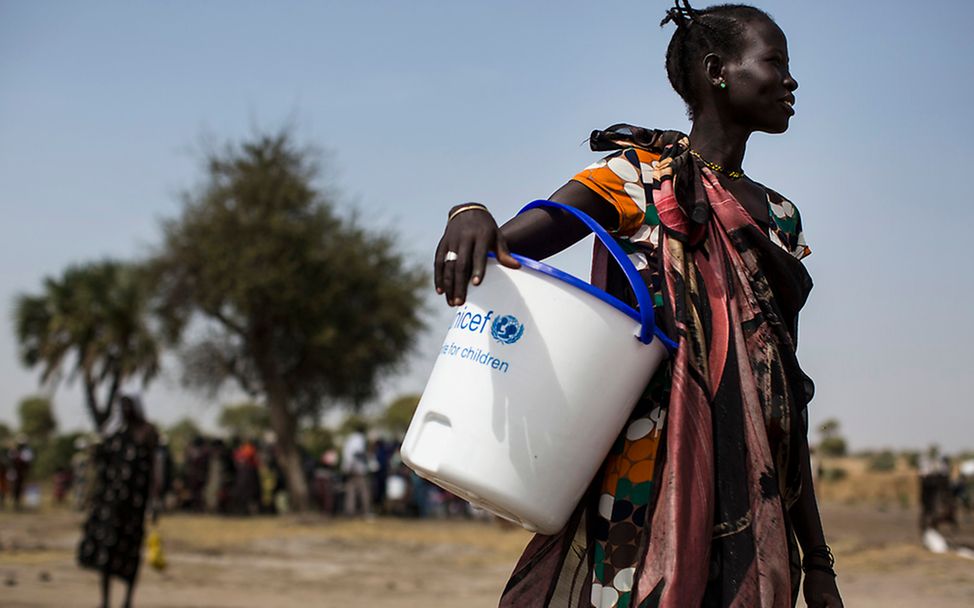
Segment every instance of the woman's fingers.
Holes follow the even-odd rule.
[[[454,280],[453,281],[453,305],[458,306],[464,303],[470,278],[473,247],[473,243],[468,240],[458,245],[457,258],[453,265]]]
[[[511,255],[506,242],[491,215],[471,210],[448,222],[444,235],[440,240],[436,249],[434,264],[434,283],[437,293],[444,295],[449,306],[459,306],[465,301],[468,289],[468,282],[478,286],[484,278],[488,251],[493,247],[501,264],[511,268],[519,268],[520,264]]]
[[[445,237],[440,239],[434,255],[434,284],[437,294],[444,294],[444,287],[443,283],[444,275],[444,259],[447,249]]]
[[[501,264],[507,267],[515,269],[520,268],[521,264],[512,256],[508,247],[506,239],[498,229],[496,239],[496,257]]]
[[[486,239],[482,238],[478,238],[473,246],[472,259],[472,268],[471,283],[479,286],[485,274],[488,249],[488,243]]]
[[[437,264],[441,266],[441,282],[442,292],[445,296],[448,305],[453,306],[454,278],[454,267],[456,263],[455,259],[447,259],[447,256],[453,252],[452,247],[445,247],[442,253],[438,252]]]

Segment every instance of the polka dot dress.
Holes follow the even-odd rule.
[[[151,451],[148,445],[136,443],[131,434],[123,431],[110,436],[99,446],[96,456],[97,476],[92,495],[92,508],[84,527],[84,534],[78,549],[78,561],[81,566],[98,570],[132,581],[138,573],[144,529],[144,519],[151,473]]]

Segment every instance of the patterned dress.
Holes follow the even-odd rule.
[[[138,574],[144,530],[145,512],[150,490],[153,451],[151,441],[138,442],[131,431],[124,430],[113,434],[98,446],[95,457],[96,476],[91,496],[91,510],[84,526],[83,537],[78,549],[78,562],[83,567],[98,570],[131,582]]]
[[[633,592],[648,550],[652,512],[665,452],[665,431],[672,383],[673,365],[666,365],[654,376],[610,452],[586,499],[560,537],[535,537],[516,569],[501,601],[501,607],[637,608]],[[620,221],[615,239],[627,253],[653,293],[658,319],[664,319],[665,278],[659,250],[664,229],[654,199],[654,189],[659,191],[661,151],[647,147],[622,147],[577,174],[574,178],[616,208]],[[761,227],[770,242],[797,260],[809,255],[797,207],[776,192],[766,188],[769,224]],[[629,294],[625,280],[610,263],[600,269],[597,251],[592,280],[624,299]],[[663,584],[641,592],[638,608],[660,605]],[[723,605],[719,602],[704,602],[703,605]]]

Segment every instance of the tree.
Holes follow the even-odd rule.
[[[394,433],[401,434],[405,434],[415,412],[422,395],[411,394],[401,396],[390,403],[380,417],[378,422],[381,426]]]
[[[256,137],[207,155],[204,183],[185,195],[182,215],[164,223],[164,243],[154,262],[156,283],[170,336],[179,336],[190,323],[199,330],[183,352],[186,384],[213,393],[227,381],[234,381],[255,400],[266,404],[293,503],[301,508],[307,505],[307,490],[296,440],[301,421],[315,420],[323,408],[343,402],[358,406],[374,394],[379,377],[401,365],[422,327],[420,316],[421,288],[427,283],[425,274],[405,262],[391,235],[367,231],[352,219],[338,217],[331,198],[315,186],[319,173],[312,151],[295,145],[288,132]]]
[[[48,398],[35,396],[22,399],[19,404],[18,411],[20,422],[20,431],[29,438],[32,443],[39,444],[46,442],[56,430],[57,424],[53,411],[51,402]]]
[[[14,320],[22,361],[28,368],[41,367],[40,383],[58,384],[66,367],[70,366],[69,381],[80,376],[84,387],[87,410],[96,430],[101,430],[107,421],[118,389],[127,380],[140,377],[144,387],[159,370],[159,345],[149,326],[149,295],[144,273],[136,266],[111,260],[69,267],[60,278],[45,278],[42,293],[36,295],[20,294],[15,301]]]
[[[170,449],[174,459],[181,462],[186,448],[195,438],[201,436],[201,432],[195,421],[188,417],[184,417],[171,426],[166,429],[166,434],[168,438]]]
[[[245,402],[234,405],[224,405],[218,419],[218,425],[227,432],[232,435],[255,438],[259,436],[270,427],[267,408],[252,402]]]
[[[329,429],[322,427],[315,426],[303,429],[299,434],[300,440],[300,444],[306,452],[317,460],[326,450],[335,448],[335,440],[334,433]]]
[[[839,434],[840,424],[838,420],[834,419],[828,419],[819,426],[819,433],[823,436],[819,444],[819,449],[822,454],[826,456],[834,456],[838,457],[845,456],[847,452],[847,447],[846,440]]]

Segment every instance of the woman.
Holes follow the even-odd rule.
[[[515,569],[501,600],[501,607],[788,607],[796,604],[802,569],[805,573],[804,595],[809,608],[842,606],[811,483],[805,410],[813,388],[796,361],[797,317],[812,283],[799,259],[808,254],[797,209],[782,196],[746,176],[742,168],[747,140],[753,132],[784,133],[792,116],[797,82],[789,73],[786,37],[766,12],[746,5],[721,5],[698,11],[679,1],[662,22],[677,25],[665,58],[669,80],[686,103],[693,125],[690,135],[618,125],[592,133],[592,149],[614,152],[577,175],[549,198],[582,210],[613,231],[653,291],[661,325],[680,346],[671,361],[653,378],[588,492],[562,533],[533,538]],[[519,267],[510,250],[535,258],[549,257],[585,236],[585,229],[558,211],[535,209],[513,218],[500,229],[482,204],[455,206],[437,250],[434,269],[437,290],[454,306],[464,303],[468,282],[478,285],[484,276],[487,251],[495,251],[501,265]],[[593,262],[593,281],[617,296],[633,301],[623,280],[598,247]]]
[[[91,510],[84,527],[84,534],[78,550],[78,559],[81,566],[97,570],[101,573],[102,608],[109,608],[111,577],[115,576],[125,581],[127,586],[123,607],[131,608],[134,590],[140,565],[146,506],[154,499],[155,492],[153,464],[157,438],[156,429],[145,419],[140,399],[135,396],[122,396],[119,402],[121,418],[121,427],[99,444],[95,457],[96,477],[91,499]]]

